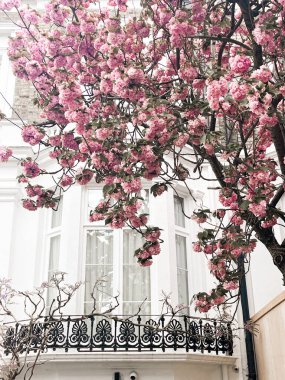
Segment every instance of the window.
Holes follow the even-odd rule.
[[[84,311],[86,314],[92,311],[94,303],[91,294],[94,294],[96,301],[96,306],[97,310],[101,310],[104,306],[108,305],[108,300],[110,300],[113,294],[113,265],[114,260],[113,253],[114,247],[113,230],[94,230],[87,230],[87,235],[85,273],[85,290]],[[93,290],[96,281],[100,280],[101,278],[104,283]]]
[[[187,252],[187,242],[188,232],[185,228],[186,224],[184,212],[185,208],[185,202],[183,198],[176,195],[174,197],[174,209],[175,231],[176,260],[177,266],[177,279],[178,299],[178,303],[180,304],[189,305],[189,296],[188,275]]]
[[[149,268],[143,268],[139,266],[133,256],[134,251],[138,248],[142,246],[142,241],[141,236],[132,230],[124,230],[123,233],[123,315],[131,315],[137,312],[139,307],[144,299],[148,297],[144,304],[144,314],[150,314],[150,272]]]
[[[184,209],[184,199],[176,195],[174,197],[174,211],[175,215],[174,216],[175,224],[176,226],[185,227],[185,217],[183,213]]]
[[[113,230],[105,226],[104,221],[100,221],[93,223],[86,221],[84,225],[86,254],[85,259],[85,284],[84,307],[84,313],[87,314],[92,311],[94,301],[91,295],[93,293],[96,300],[97,312],[109,307],[111,300],[114,295],[120,294],[119,299],[120,305],[116,312],[126,315],[131,315],[137,312],[139,307],[146,298],[142,311],[143,314],[150,314],[150,296],[151,292],[150,287],[150,267],[140,267],[134,255],[134,251],[142,245],[141,235],[129,228],[125,228],[121,230]],[[87,203],[88,211],[92,211],[102,198],[102,191],[95,189],[87,189]],[[141,213],[148,213],[148,204],[149,190],[143,190],[143,196],[145,201],[141,209]],[[95,282],[101,279],[105,280],[98,289],[93,289]]]
[[[49,219],[48,240],[48,280],[50,280],[53,274],[58,271],[59,267],[60,249],[61,235],[62,213],[62,197],[59,203],[57,211],[51,209],[51,214]],[[48,308],[50,307],[55,296],[55,290],[52,288],[48,288],[46,306]]]

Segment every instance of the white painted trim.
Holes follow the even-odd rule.
[[[180,362],[189,363],[213,364],[222,365],[226,368],[235,365],[238,358],[234,356],[225,356],[213,354],[187,353],[178,353],[158,352],[154,353],[148,352],[129,352],[123,353],[119,352],[113,353],[114,352],[105,353],[101,352],[75,353],[70,352],[66,353],[50,353],[40,354],[40,361],[65,362],[96,362],[96,367],[102,366],[103,368],[106,366],[106,362],[114,362],[118,368],[125,368],[127,362],[136,363],[143,363],[148,362],[149,364],[153,362],[170,363]],[[33,355],[29,355],[31,362],[35,356]]]

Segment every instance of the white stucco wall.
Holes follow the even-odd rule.
[[[34,380],[44,380],[51,379],[51,374],[53,380],[68,380],[72,379],[89,380],[113,380],[115,371],[120,373],[120,380],[129,380],[131,372],[135,371],[137,375],[137,380],[233,380],[241,380],[239,368],[237,367],[235,358],[230,358],[222,357],[218,359],[214,356],[197,355],[193,354],[141,353],[126,353],[106,354],[95,353],[93,354],[78,354],[70,360],[67,359],[68,355],[54,355],[52,360],[46,355],[44,360],[51,360],[42,365],[36,367]]]

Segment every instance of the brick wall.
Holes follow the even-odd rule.
[[[14,97],[12,106],[14,110],[12,113],[12,118],[19,119],[19,117],[27,122],[31,123],[34,121],[39,121],[39,109],[33,103],[36,93],[32,84],[26,81],[17,78],[15,84]],[[10,12],[6,15],[2,12],[0,12],[0,22],[2,29],[6,29],[8,33],[13,29],[13,25],[12,20],[16,22],[18,17],[16,13]],[[5,46],[7,42],[4,42],[4,46]]]
[[[14,98],[13,105],[14,111],[12,117],[17,119],[19,116],[24,120],[29,123],[40,120],[39,115],[39,111],[38,107],[33,104],[33,100],[36,96],[36,94],[33,85],[29,82],[17,78],[16,80]],[[16,113],[18,113],[18,117]]]

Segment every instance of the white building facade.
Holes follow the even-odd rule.
[[[119,336],[128,327],[120,322],[114,328],[114,321],[110,321],[109,341],[95,340],[94,336],[100,333],[99,321],[85,320],[88,338],[79,348],[68,341],[72,334],[67,329],[77,332],[73,322],[65,322],[63,334],[65,345],[55,341],[41,357],[45,364],[36,368],[34,379],[67,379],[124,380],[128,379],[149,380],[241,380],[247,378],[246,350],[243,330],[238,330],[239,339],[234,339],[233,353],[218,351],[222,344],[216,337],[214,343],[207,341],[205,326],[208,322],[215,329],[214,320],[200,320],[191,301],[193,294],[210,289],[213,280],[208,272],[205,258],[191,249],[198,227],[182,214],[181,203],[189,216],[195,207],[192,199],[182,186],[177,186],[174,192],[171,188],[160,197],[154,198],[149,191],[151,183],[145,183],[143,194],[146,200],[143,206],[150,216],[150,224],[159,226],[162,230],[162,253],[155,258],[152,267],[142,268],[137,265],[133,253],[140,243],[139,237],[130,229],[112,230],[99,222],[90,223],[88,219],[89,212],[101,196],[102,188],[94,182],[86,186],[75,185],[63,194],[58,211],[42,210],[31,212],[21,207],[21,199],[25,197],[24,186],[18,183],[16,178],[21,173],[18,161],[12,160],[0,166],[0,231],[1,239],[0,262],[0,277],[12,278],[14,287],[18,289],[31,289],[38,286],[56,271],[68,272],[67,282],[84,282],[65,312],[71,316],[87,315],[92,308],[91,291],[96,279],[106,276],[106,286],[103,293],[96,294],[99,308],[103,310],[109,302],[110,295],[120,294],[118,307],[114,313],[121,315],[133,315],[144,300],[141,327],[135,327],[123,341]],[[260,318],[283,302],[281,278],[264,247],[259,245],[252,258],[251,270],[247,280],[250,315]],[[28,86],[15,80],[6,53],[8,37],[15,27],[3,18],[0,24],[0,90],[3,95],[0,102],[1,111],[18,123],[18,116],[8,105],[13,106],[23,118],[32,119],[37,112],[27,106],[31,91]],[[200,328],[204,340],[199,343],[185,335],[181,337],[159,333],[157,345],[150,345],[143,324],[151,319],[158,322],[161,311],[163,293],[171,296],[171,303],[189,305],[184,312],[195,319],[176,318],[183,328],[193,322],[192,326]],[[0,145],[11,146],[16,155],[24,157],[33,155],[31,148],[23,143],[18,129],[3,120],[0,124]],[[210,208],[214,208],[216,201],[215,192],[207,190],[207,183],[191,183],[192,193]],[[42,167],[50,168],[49,152],[43,151],[40,158]],[[282,380],[284,372],[275,369],[274,377],[259,377],[270,380]],[[238,324],[243,326],[242,313],[238,311]],[[47,303],[51,302],[52,292],[47,295]],[[45,186],[53,186],[46,180]],[[281,360],[279,352],[276,362]],[[271,302],[277,296],[279,301]],[[137,316],[131,320],[137,323]]]

